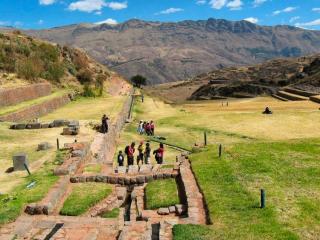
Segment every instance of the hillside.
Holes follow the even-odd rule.
[[[190,80],[175,83],[165,84],[153,87],[148,87],[147,90],[151,93],[173,102],[179,102],[187,100],[216,99],[221,99],[229,97],[241,98],[244,97],[253,97],[261,95],[270,95],[274,94],[283,87],[293,87],[305,91],[320,93],[320,84],[318,76],[320,75],[320,55],[314,55],[306,57],[279,59],[271,60],[264,63],[250,66],[236,67],[227,68],[219,70],[215,70],[198,76]]]
[[[92,57],[108,66],[117,66],[113,69],[127,78],[139,73],[146,76],[151,84],[171,82],[187,79],[205,72],[232,66],[256,64],[272,59],[282,57],[297,57],[317,53],[320,49],[320,32],[306,30],[289,26],[278,26],[272,27],[256,25],[246,21],[238,21],[234,22],[220,19],[207,19],[209,20],[173,22],[150,22],[138,20],[132,20],[116,25],[103,24],[99,25],[91,24],[81,24],[42,30],[27,31],[27,34],[61,44],[79,47],[85,49]]]
[[[65,46],[56,45],[48,42],[24,35],[19,31],[14,31],[11,33],[0,34],[0,88],[13,87],[40,82],[49,82],[57,88],[70,88],[78,92],[85,90],[86,94],[92,95],[99,94],[111,84],[115,86],[122,80],[113,72],[109,70],[104,66],[98,63],[81,50]],[[109,92],[113,90],[110,87]]]

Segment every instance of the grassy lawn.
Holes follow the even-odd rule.
[[[70,103],[61,108],[60,108],[44,117],[43,116],[43,120],[66,119],[88,120],[92,120],[100,122],[101,117],[105,113],[111,120],[115,120],[118,113],[119,113],[126,98],[126,96],[115,96],[117,97],[105,96],[107,97],[87,98],[78,98],[77,100]]]
[[[167,179],[163,180],[155,181],[148,183],[145,190],[146,208],[147,209],[157,209],[162,207],[166,207],[173,206],[176,204],[179,204],[180,201],[179,201],[177,185],[175,181],[175,179]]]
[[[225,148],[222,159],[217,159],[217,146],[210,146],[208,150],[201,153],[191,155],[193,169],[206,198],[213,224],[205,230],[197,229],[197,226],[179,226],[175,228],[175,239],[299,239],[316,239],[320,234],[319,222],[320,218],[320,197],[320,154],[320,139],[297,140],[277,142],[240,143]],[[261,188],[265,188],[267,195],[267,209],[259,209],[259,192]],[[200,237],[189,238],[184,233],[195,228]]]
[[[46,162],[41,170],[35,173],[30,176],[23,178],[22,183],[15,187],[9,194],[1,195],[0,198],[0,225],[13,221],[19,216],[23,209],[26,204],[35,202],[39,201],[43,198],[58,179],[58,177],[53,175],[52,171],[55,166],[48,162]],[[36,183],[35,187],[28,189],[25,187],[34,180]]]
[[[118,218],[118,217],[120,213],[120,209],[119,208],[115,208],[110,211],[106,212],[101,215],[102,218]]]
[[[35,99],[22,102],[16,105],[4,107],[0,108],[0,116],[4,115],[21,110],[28,107],[39,104],[57,97],[63,96],[63,95],[67,94],[67,91],[65,90],[62,90],[55,92],[47,96],[42,97]]]
[[[73,185],[72,193],[70,195],[64,203],[63,207],[60,212],[61,215],[76,216],[83,214],[93,206],[108,196],[112,191],[111,186],[106,184],[92,183],[80,183]]]

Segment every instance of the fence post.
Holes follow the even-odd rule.
[[[219,158],[223,157],[222,156],[222,145],[220,143],[219,148]]]
[[[60,150],[60,145],[58,137],[56,141],[57,143],[57,150]]]
[[[264,188],[263,190],[262,188],[260,192],[261,204],[260,206],[262,209],[266,207],[266,196]]]
[[[207,132],[205,130],[204,135],[204,145],[207,146]]]

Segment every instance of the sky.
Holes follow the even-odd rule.
[[[245,20],[262,25],[291,25],[309,29],[320,30],[320,0],[122,0],[46,0],[0,0],[0,26],[12,26],[17,28],[30,29],[38,29],[49,28],[78,23],[102,23],[117,24],[135,18],[144,20],[161,21],[202,20],[210,18],[233,20]]]

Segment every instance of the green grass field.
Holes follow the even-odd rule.
[[[78,184],[74,184],[70,196],[66,200],[63,205],[63,207],[60,212],[61,215],[74,216],[78,216],[83,214],[93,206],[108,196],[112,191],[111,186],[106,184],[90,183],[80,183]]]
[[[175,179],[164,179],[166,180],[161,180],[152,182],[147,184],[145,191],[146,207],[146,209],[158,209],[162,207],[166,207],[173,206],[176,204],[179,204],[180,201],[179,201],[177,185]]]
[[[39,201],[43,198],[58,179],[58,177],[53,174],[53,170],[55,166],[50,162],[46,162],[41,170],[38,171],[30,176],[23,177],[20,184],[13,189],[9,194],[1,195],[0,198],[0,226],[3,224],[14,221],[22,212],[25,205],[29,203],[33,203]],[[31,183],[31,182],[35,182],[35,186],[33,188],[27,189],[27,185]]]
[[[104,218],[118,218],[120,213],[120,209],[119,208],[115,208],[110,211],[108,211],[102,214],[101,217]]]

